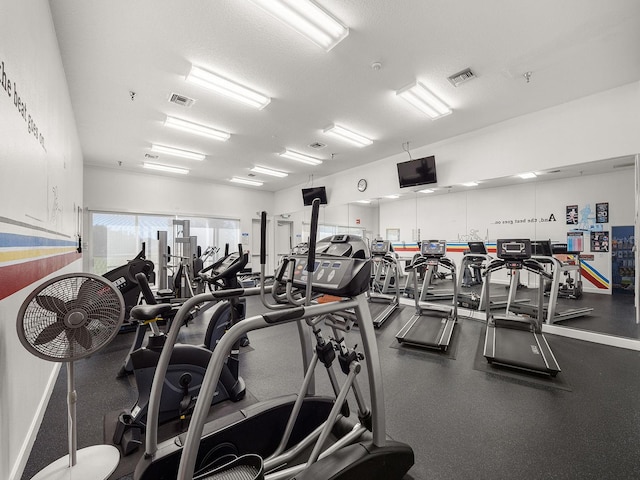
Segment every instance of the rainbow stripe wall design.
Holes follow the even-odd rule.
[[[66,235],[2,218],[0,222],[14,226],[16,231],[21,230],[21,233],[0,232],[0,300],[5,298],[58,270],[81,258],[81,254],[76,251],[76,242]]]

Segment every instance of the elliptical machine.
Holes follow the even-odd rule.
[[[333,255],[328,251],[345,252],[352,247],[347,240],[344,244],[333,244],[316,257],[315,239],[319,204],[319,198],[313,202],[309,256],[287,256],[277,272],[272,290],[276,303],[266,303],[264,281],[260,288],[261,298],[272,312],[256,315],[234,325],[221,340],[212,357],[186,437],[176,438],[158,445],[155,418],[164,374],[179,327],[190,307],[218,297],[218,292],[196,296],[186,302],[176,316],[154,379],[145,454],[136,467],[134,480],[206,479],[291,480],[353,480],[365,478],[372,480],[400,480],[415,461],[409,445],[389,440],[386,435],[382,378],[375,335],[365,293],[369,288],[371,259]],[[243,411],[234,413],[205,426],[209,400],[224,365],[224,357],[242,335],[249,331],[293,322],[298,324],[306,373],[298,395],[287,395],[260,402]],[[315,331],[317,344],[309,360],[310,346],[305,339],[306,324],[316,330],[323,318],[338,314],[347,309],[353,309],[362,343],[362,352],[339,347],[341,367],[346,376],[334,398],[313,395],[313,371],[318,361],[330,363],[331,358],[325,358],[325,343]],[[265,263],[266,215],[263,211],[261,230],[261,277],[264,278]],[[355,395],[359,418],[352,419],[344,403],[349,392]],[[356,379],[359,373],[366,373],[369,385],[367,398],[359,388]],[[256,294],[256,288],[242,290],[242,294]],[[281,297],[279,284],[283,284],[286,301]],[[322,294],[331,297],[324,303],[319,300]],[[336,337],[335,342],[342,344],[342,339]]]
[[[147,260],[145,253],[146,245],[143,241],[140,252],[132,259],[126,262],[126,264],[111,270],[102,276],[111,281],[118,288],[124,299],[125,303],[125,321],[120,330],[122,332],[130,331],[136,328],[137,323],[130,320],[130,312],[133,307],[138,304],[141,291],[136,275],[142,271],[147,279],[153,275],[154,271],[154,265],[151,260]]]
[[[204,345],[181,344],[174,347],[163,386],[159,412],[159,423],[177,419],[184,420],[191,412],[195,404],[209,360],[222,335],[236,322],[244,318],[244,303],[230,295],[217,305],[208,324]],[[143,324],[149,324],[152,330],[147,345],[132,352],[130,356],[138,391],[138,399],[131,409],[120,413],[112,442],[120,447],[124,456],[137,450],[142,443],[142,433],[145,428],[152,382],[166,338],[156,325],[158,319],[166,320],[169,325],[179,308],[169,303],[158,303],[143,275],[138,277],[147,304],[134,307],[131,312],[132,318]],[[210,405],[227,400],[236,402],[244,398],[246,391],[244,380],[239,375],[239,341],[226,360],[225,365]],[[203,280],[220,285],[233,285],[233,278],[247,265],[248,257],[239,244],[239,253],[223,258],[212,271],[212,275],[203,274]],[[193,317],[198,310],[193,307],[186,317]]]

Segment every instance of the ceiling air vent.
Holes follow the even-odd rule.
[[[169,102],[186,107],[191,107],[195,102],[195,100],[186,96],[175,93],[171,93],[169,98]]]
[[[453,86],[457,87],[462,84],[476,77],[476,75],[468,68],[448,77],[448,79]]]
[[[325,145],[327,144],[323,144],[318,142],[314,142],[309,145],[309,147],[316,149],[321,149],[327,146]]]

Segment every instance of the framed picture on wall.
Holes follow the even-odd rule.
[[[386,229],[386,239],[393,242],[397,242],[400,241],[400,229],[393,228],[390,228]]]
[[[566,223],[567,225],[571,225],[578,224],[578,205],[569,205],[567,206],[566,207]]]
[[[591,231],[591,252],[609,252],[609,231]]]
[[[608,201],[604,203],[596,203],[596,223],[608,223],[608,219],[609,207]]]

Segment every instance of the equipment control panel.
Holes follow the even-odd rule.
[[[443,257],[446,253],[446,240],[423,240],[421,243],[421,255],[428,257]]]
[[[521,269],[523,260],[531,258],[532,248],[530,239],[497,239],[497,257],[505,261],[506,267],[512,269]]]
[[[287,258],[294,262],[293,285],[299,288],[305,288],[308,280],[308,275],[311,275],[312,289],[316,292],[339,296],[355,296],[367,290],[371,273],[371,261],[346,257],[335,258],[337,257],[317,256],[311,273],[307,271],[307,256],[292,255]]]
[[[387,240],[377,240],[372,243],[371,248],[371,256],[380,256],[384,255],[389,252],[392,251],[391,242]]]

